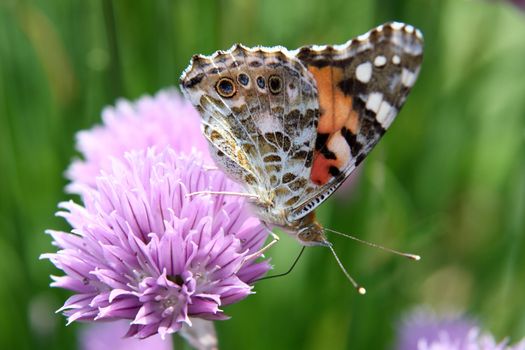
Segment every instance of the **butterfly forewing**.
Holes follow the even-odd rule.
[[[301,202],[293,208],[292,219],[300,218],[308,213],[334,192],[337,188],[363,160],[390,126],[403,104],[418,75],[422,58],[422,35],[411,26],[398,23],[390,23],[377,27],[368,33],[339,46],[304,47],[297,50],[297,56],[305,65],[317,83],[320,109],[320,116],[310,181],[317,186],[313,192],[305,196]]]

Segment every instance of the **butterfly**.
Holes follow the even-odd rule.
[[[246,192],[254,198],[252,203],[259,218],[266,223],[279,227],[295,236],[303,246],[329,245],[322,226],[315,218],[315,209],[333,193],[365,158],[391,125],[405,101],[419,74],[423,50],[423,38],[421,32],[410,25],[392,22],[384,24],[341,45],[304,46],[292,51],[280,46],[269,48],[261,47],[249,48],[238,44],[225,51],[218,51],[210,56],[195,55],[181,77],[180,86],[184,94],[198,110],[202,119],[202,130],[210,146],[210,152],[216,163],[229,177],[242,185]]]

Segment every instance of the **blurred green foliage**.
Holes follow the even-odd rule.
[[[476,317],[499,338],[509,336],[515,340],[525,335],[525,39],[525,14],[505,2],[416,0],[334,1],[278,0],[154,1],[0,1],[0,302],[0,347],[4,349],[70,349],[76,346],[77,325],[65,327],[65,317],[53,314],[69,294],[48,288],[50,274],[58,273],[48,261],[38,261],[39,254],[54,250],[44,232],[45,228],[67,228],[62,220],[53,216],[58,202],[66,199],[63,172],[74,155],[74,132],[99,122],[101,109],[119,97],[132,99],[178,83],[178,78],[193,53],[210,53],[239,41],[248,45],[283,45],[292,48],[311,43],[341,43],[385,21],[398,20],[413,24],[425,33],[425,58],[420,78],[394,126],[367,160],[352,190],[334,196],[320,211],[321,221],[327,226],[384,245],[421,254],[423,259],[418,264],[336,237],[331,238],[345,265],[370,293],[359,297],[339,270],[327,249],[309,248],[298,267],[289,276],[259,283],[254,296],[226,310],[234,318],[217,324],[223,349],[388,349],[393,345],[396,323],[405,311],[422,304],[441,310],[463,310]],[[300,248],[286,237],[270,253],[277,272],[286,270]]]

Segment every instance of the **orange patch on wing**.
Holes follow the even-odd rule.
[[[357,134],[359,129],[359,118],[358,113],[354,110],[352,108],[349,114],[348,119],[345,123],[345,127],[349,130],[354,134]]]
[[[338,86],[344,77],[344,73],[343,69],[339,67],[327,66],[320,68],[313,66],[307,67],[316,80],[318,92],[320,109],[322,114],[319,119],[319,123],[317,129],[319,133],[332,133],[342,128],[351,116],[352,106],[352,97],[344,94]]]
[[[330,180],[332,176],[329,172],[329,168],[334,164],[335,160],[329,160],[324,157],[320,152],[314,152],[314,158],[311,170],[310,178],[312,182],[319,186],[326,184]]]
[[[344,139],[338,131],[337,133],[333,135],[327,143],[327,148],[336,155],[336,159],[328,159],[320,152],[315,151],[310,176],[312,182],[320,186],[328,183],[333,176],[329,168],[335,167],[337,170],[342,171],[349,161],[351,156],[350,154],[350,150]]]
[[[330,169],[335,167],[339,171],[343,171],[352,158],[349,146],[339,131],[344,127],[357,135],[360,126],[358,112],[354,110],[352,96],[344,94],[339,85],[345,78],[344,71],[341,67],[327,66],[320,68],[313,66],[309,66],[308,69],[316,81],[318,92],[319,104],[321,113],[317,130],[318,134],[328,134],[329,136],[326,142],[323,146],[324,152],[328,151],[335,155],[335,159],[327,159],[323,153],[315,151],[310,176],[311,181],[317,185],[321,186],[329,182],[333,177],[332,173]]]

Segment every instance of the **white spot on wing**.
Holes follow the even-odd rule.
[[[401,80],[403,85],[407,87],[411,87],[414,85],[416,78],[416,74],[413,72],[405,68],[403,68],[402,71]]]
[[[385,118],[386,118],[391,107],[389,103],[385,101],[382,101],[380,105],[379,109],[376,116],[376,119],[383,125]]]
[[[338,130],[329,140],[327,145],[329,150],[333,151],[337,156],[338,160],[340,160],[342,164],[348,164],[351,158],[350,148],[349,148],[347,143],[344,138]]]
[[[312,50],[317,51],[322,51],[326,50],[327,46],[328,45],[312,45],[311,48]]]
[[[382,55],[378,55],[374,60],[374,65],[378,67],[381,67],[385,65],[387,61],[386,57]]]
[[[368,33],[365,33],[361,35],[360,34],[357,38],[358,41],[363,41],[367,40],[370,34],[370,32],[366,32]]]
[[[393,22],[389,25],[395,30],[400,30],[404,25],[403,23],[397,22]]]
[[[394,55],[392,58],[392,63],[397,65],[400,64],[400,60],[401,61],[399,56],[398,55]]]
[[[380,106],[381,102],[383,99],[383,94],[379,92],[372,92],[368,97],[366,104],[366,108],[376,113],[379,111]]]
[[[356,74],[356,78],[360,81],[364,83],[368,83],[369,82],[372,75],[372,65],[371,63],[367,61],[357,66],[355,74]]]
[[[376,116],[378,122],[386,129],[390,126],[396,114],[396,109],[390,105],[387,101],[382,101]]]

